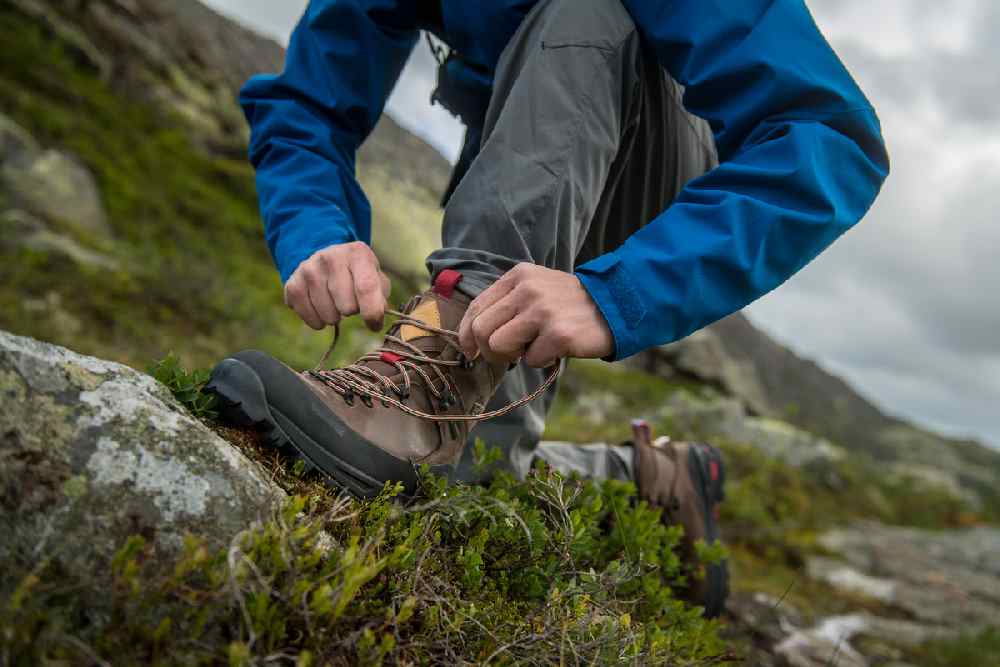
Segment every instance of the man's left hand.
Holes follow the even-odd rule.
[[[459,327],[459,343],[467,356],[473,359],[478,351],[491,361],[513,362],[521,357],[531,367],[544,368],[563,358],[604,358],[614,353],[614,338],[603,316],[589,294],[574,274],[521,262],[472,301]]]

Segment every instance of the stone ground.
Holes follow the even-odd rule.
[[[786,601],[757,593],[735,595],[729,605],[730,614],[750,631],[764,651],[753,658],[752,664],[786,664],[795,667],[868,667],[873,665],[904,667],[907,663],[899,661],[901,649],[912,648],[927,641],[974,633],[986,627],[1000,625],[1000,529],[984,527],[949,531],[929,531],[895,527],[868,522],[822,535],[819,542],[831,555],[811,558],[804,569],[807,576],[823,581],[848,596],[869,598],[880,603],[886,611],[885,616],[860,611],[822,618],[812,623]]]

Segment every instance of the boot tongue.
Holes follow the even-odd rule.
[[[439,273],[433,284],[432,289],[422,295],[419,303],[409,314],[411,318],[424,322],[433,327],[453,331],[457,329],[467,304],[464,298],[456,298],[455,288],[462,278],[462,274],[449,268]],[[424,349],[416,340],[425,337],[437,337],[437,334],[414,325],[404,324],[399,329],[397,336],[407,342]]]
[[[421,321],[434,328],[456,331],[468,304],[468,300],[463,294],[455,292],[455,287],[462,277],[461,273],[451,270],[444,270],[438,276],[431,290],[421,294],[413,308],[406,313],[410,318]],[[433,357],[443,351],[445,344],[440,335],[413,324],[403,324],[390,330],[389,334],[397,337],[428,355]],[[393,363],[402,359],[394,351],[413,353],[400,345],[388,341],[382,346],[391,351],[382,353],[382,359],[364,363],[372,370],[388,377],[396,376],[398,372]]]

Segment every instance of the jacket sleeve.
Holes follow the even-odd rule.
[[[890,170],[877,115],[819,31],[802,0],[680,0],[668,1],[624,0],[639,29],[655,50],[661,63],[685,89],[684,107],[710,122],[721,165],[688,184],[671,206],[617,249],[578,267],[577,274],[607,319],[616,341],[615,359],[624,358],[649,347],[677,340],[739,309],[783,283],[865,215]]]
[[[355,153],[374,126],[417,38],[416,20],[394,0],[312,0],[290,39],[283,74],[254,76],[241,90],[240,101],[251,128],[250,159],[254,166],[266,239],[283,281],[312,253],[330,245],[356,240],[371,241],[371,208],[355,176]]]

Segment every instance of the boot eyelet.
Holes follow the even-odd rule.
[[[446,391],[441,397],[439,401],[441,408],[446,410],[450,408],[455,405],[455,397],[450,391]]]
[[[405,389],[404,390],[397,392],[398,398],[400,402],[405,402],[410,396],[409,390]]]
[[[368,395],[361,395],[360,397],[362,402],[366,407],[371,408],[373,407],[373,403],[372,398]]]
[[[345,403],[349,406],[354,406],[354,394],[352,390],[347,390],[342,396]]]

